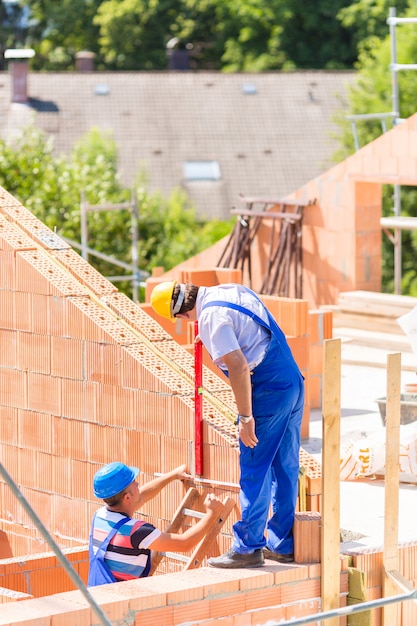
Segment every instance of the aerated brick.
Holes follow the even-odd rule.
[[[61,411],[61,380],[50,375],[28,371],[27,374],[27,408],[34,410],[52,414],[53,415],[60,415]]]
[[[174,370],[160,359],[146,346],[142,345],[132,345],[124,347],[124,353],[122,359],[123,370],[121,384],[124,386],[153,391],[179,394],[193,396],[194,390],[190,382],[181,376]]]
[[[53,455],[50,453],[46,453],[41,451],[37,451],[36,458],[37,456],[37,487],[41,490],[52,494],[52,481]]]
[[[62,265],[78,280],[89,290],[96,295],[100,297],[117,292],[117,288],[76,252],[67,245],[65,249],[61,249],[53,252],[51,256],[57,260]]]
[[[128,322],[128,324],[145,336],[148,341],[172,341],[172,337],[149,315],[145,311],[140,304],[132,302],[126,295],[120,292],[117,292],[110,295],[106,295],[101,298],[102,302],[108,306],[118,317]]]
[[[17,337],[17,349],[18,353],[17,364],[18,369],[28,371],[41,373],[49,375],[51,372],[51,338],[47,335],[42,335],[26,332],[18,332]]]
[[[50,341],[50,372],[52,376],[81,380],[84,378],[84,346],[81,340],[53,336],[48,338]]]
[[[172,436],[173,432],[173,421],[181,423],[184,416],[173,414],[171,406],[177,397],[165,394],[159,394],[142,390],[131,390],[133,394],[133,403],[131,407],[131,416],[125,416],[129,418],[129,427],[152,433],[158,433],[163,432],[168,436]],[[180,435],[178,432],[177,436],[184,436],[182,430]],[[181,406],[181,402],[177,402],[178,405]]]
[[[134,333],[123,326],[115,317],[110,314],[106,308],[101,306],[94,301],[87,297],[81,298],[70,298],[68,302],[68,312],[69,336],[90,341],[94,341],[110,343],[117,343],[121,345],[128,345],[140,342]]]
[[[13,407],[0,406],[0,443],[4,443],[8,444],[12,446],[18,444],[18,409]]]
[[[18,427],[18,442],[20,447],[27,448],[31,448],[40,451],[51,452],[52,432],[51,421],[50,416],[44,413],[29,410],[19,409],[17,421]]]
[[[20,371],[16,369],[3,367],[1,371],[0,382],[0,405],[16,408],[28,408],[28,373]]]
[[[120,385],[122,377],[122,365],[123,351],[122,347],[116,344],[108,344],[89,341],[84,341],[85,365],[85,379],[90,380],[107,385]]]
[[[36,246],[31,238],[27,236],[13,224],[2,218],[0,220],[0,249],[3,251],[19,251],[36,250]]]
[[[126,439],[127,435],[125,429],[116,427],[107,426],[107,442],[106,453],[108,459],[124,459],[127,463],[129,459],[125,459]]]
[[[110,462],[107,453],[107,439],[108,427],[102,424],[88,423],[87,428],[89,447],[89,455],[88,460],[93,462],[102,464]]]
[[[15,331],[16,329],[15,325],[14,306],[15,301],[13,292],[8,290],[2,290],[0,300],[0,327],[6,329]]]
[[[58,494],[54,494],[52,499],[53,503],[54,517],[54,525],[51,530],[53,535],[69,538],[87,543],[91,520],[87,519],[87,502],[83,500],[74,500],[73,498],[62,496]]]
[[[0,335],[1,357],[1,363],[2,367],[13,368],[17,368],[17,353],[18,333],[15,331],[2,329],[0,326]]]
[[[77,281],[51,261],[43,250],[20,252],[16,254],[16,290],[24,292],[63,296],[86,296],[86,290]]]
[[[62,418],[64,417],[82,420],[87,417],[85,408],[86,398],[86,383],[81,380],[72,380],[63,378],[61,381],[62,394],[61,411]],[[91,419],[93,416],[89,414],[88,418]]]
[[[64,250],[70,248],[69,244],[43,224],[43,223],[32,215],[29,219],[23,219],[19,221],[19,226],[28,236],[32,240],[36,242],[39,246],[48,250]]]
[[[20,207],[28,212],[15,197],[4,188],[0,186],[0,212],[6,213],[9,207]]]

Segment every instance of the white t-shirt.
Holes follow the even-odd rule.
[[[215,364],[225,370],[226,368],[222,356],[241,348],[251,370],[262,361],[270,341],[270,333],[257,322],[247,315],[228,307],[211,306],[202,310],[205,304],[216,300],[237,304],[249,310],[265,321],[269,327],[268,317],[264,307],[257,297],[240,284],[227,284],[218,286],[199,288],[196,305],[199,335]]]

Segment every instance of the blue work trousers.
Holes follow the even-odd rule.
[[[274,552],[286,554],[294,551],[292,527],[293,527],[298,490],[300,440],[301,423],[304,405],[304,380],[288,346],[285,337],[273,318],[269,314],[269,328],[272,332],[270,345],[263,360],[252,372],[252,406],[258,443],[254,448],[245,447],[240,441],[240,494],[241,520],[233,524],[234,538],[233,549],[240,553],[250,553],[265,546]],[[271,504],[272,514],[268,520]]]

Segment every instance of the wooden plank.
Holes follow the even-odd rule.
[[[241,202],[249,204],[253,204],[257,203],[264,204],[278,205],[279,204],[289,206],[301,206],[305,207],[310,205],[312,203],[298,200],[287,200],[280,198],[275,198],[267,196],[245,196],[241,195],[239,198]]]
[[[218,518],[214,519],[212,524],[205,536],[194,549],[185,568],[185,570],[198,568],[209,551],[211,552],[211,545],[215,540],[226,521],[232,510],[236,507],[236,503],[233,498],[226,497],[223,502],[223,507]]]
[[[387,294],[374,292],[360,291],[354,291],[352,292],[343,292],[339,294],[337,303],[341,310],[346,311],[364,311],[379,315],[388,315],[398,317],[412,310],[417,304],[417,298],[410,296],[401,296],[393,294]]]
[[[383,581],[383,597],[388,597],[397,593],[397,587],[392,577],[389,576],[389,571],[399,571],[398,530],[399,500],[399,463],[400,439],[401,357],[401,353],[387,355],[387,362],[386,425],[386,434],[385,483],[385,513],[384,536],[384,553],[383,557],[385,570]],[[395,604],[391,604],[383,607],[383,622],[385,626],[399,623],[401,607]]]
[[[324,340],[323,387],[323,399],[322,404],[323,422],[322,427],[323,433],[322,472],[322,519],[321,542],[321,594],[323,611],[331,610],[339,608],[340,599],[340,452],[341,384],[341,339],[336,339]],[[329,619],[329,625],[339,626],[339,619]]]
[[[274,212],[264,211],[259,211],[248,209],[234,209],[229,212],[233,215],[239,215],[247,217],[251,216],[265,218],[273,218],[271,219],[281,218],[285,220],[285,221],[294,222],[300,221],[302,219],[302,215],[297,213]]]

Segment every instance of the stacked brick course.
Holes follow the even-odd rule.
[[[82,577],[86,576],[85,550],[91,516],[98,505],[91,495],[92,475],[101,464],[116,459],[141,466],[140,480],[146,480],[185,461],[193,468],[193,365],[190,329],[184,321],[159,325],[152,317],[149,305],[133,305],[5,190],[0,189],[0,456],[5,467],[55,539],[77,566]],[[304,301],[269,300],[268,305],[282,307],[277,320],[284,328],[302,370],[306,375],[307,399],[303,433],[308,437],[308,410],[320,404],[322,342],[332,333],[329,315],[310,311],[306,302],[314,306],[335,303],[339,292],[359,289],[381,291],[381,184],[417,184],[416,120],[415,116],[294,193],[294,200],[318,202],[305,210],[303,228]],[[232,615],[232,625],[313,614],[320,609],[320,564],[304,566],[269,566],[256,573],[245,571],[222,573],[204,568],[196,572],[176,572],[160,577],[94,590],[94,595],[115,621],[134,615],[140,624],[180,624],[191,615],[194,619],[226,622],[225,615]],[[0,483],[0,562],[2,607],[0,625],[41,623],[67,626],[79,622],[90,626],[95,618],[78,591],[73,591],[50,555],[44,556],[45,541],[2,479]],[[228,382],[211,370],[205,357],[204,450],[205,478],[237,484],[238,469],[235,428],[226,415],[236,409]],[[381,552],[351,554],[352,565],[367,572],[367,599],[381,597],[383,570]],[[183,494],[183,484],[173,484],[171,491],[145,507],[140,514],[161,527],[170,520]],[[239,271],[199,268],[196,274],[194,258],[176,269],[177,280],[239,282]],[[321,477],[310,467],[305,497],[312,512],[320,512]],[[401,547],[400,571],[416,586],[415,544]],[[407,626],[417,623],[413,603],[401,604],[398,625]],[[220,553],[230,545],[231,515],[215,547]],[[235,498],[237,489],[215,483],[206,488]],[[25,599],[25,594],[42,596],[65,587],[66,593],[43,599]],[[154,283],[166,277],[158,276],[148,282],[148,297]],[[341,573],[343,605],[347,577]],[[27,553],[35,560],[24,566]],[[211,253],[199,255],[199,263]],[[374,610],[377,626],[380,614]]]

